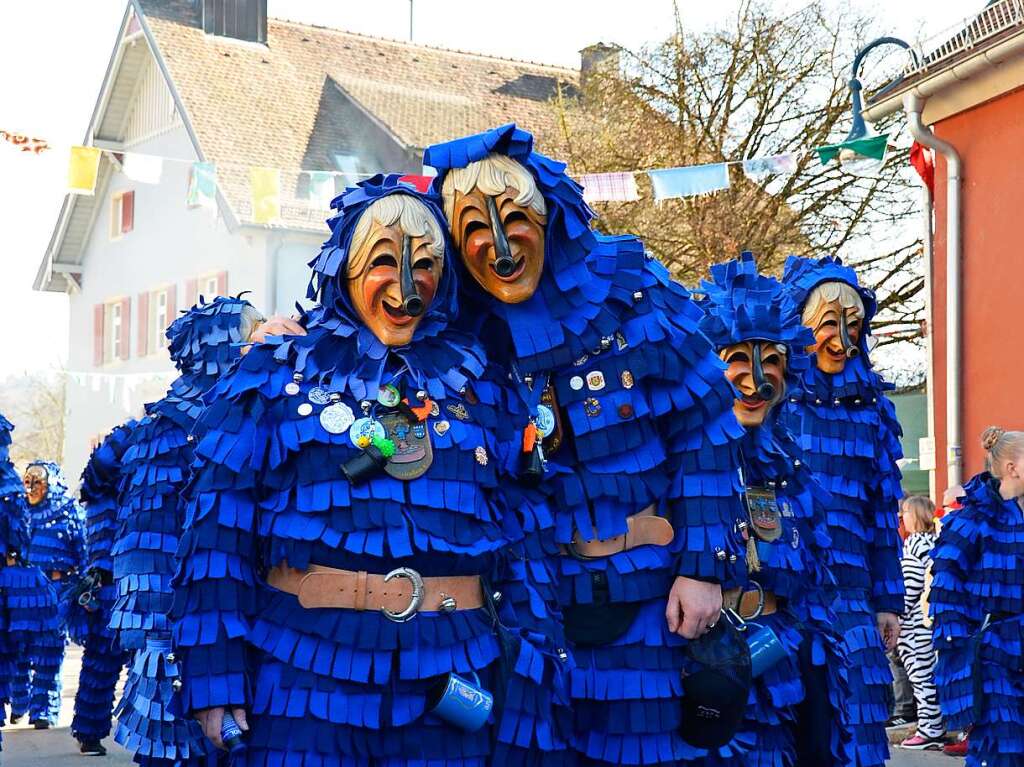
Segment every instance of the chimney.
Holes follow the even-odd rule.
[[[202,8],[202,28],[208,34],[233,38],[241,40],[266,44],[267,40],[267,0],[201,0]]]
[[[620,74],[621,58],[621,49],[617,46],[600,42],[584,48],[580,51],[581,60],[580,73],[581,88],[585,90],[589,83],[595,76],[599,79],[603,77],[616,77]]]

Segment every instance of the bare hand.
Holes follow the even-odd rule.
[[[703,635],[718,620],[723,604],[722,592],[720,584],[708,583],[680,576],[675,579],[667,601],[665,614],[669,630],[687,639],[696,639]]]
[[[274,315],[256,327],[253,331],[249,340],[256,343],[263,343],[268,335],[288,335],[305,336],[307,331],[293,318],[284,317],[279,315]]]
[[[887,651],[895,650],[900,632],[900,628],[898,616],[893,613],[887,612],[879,612],[876,614],[877,624],[881,639]]]
[[[194,716],[199,723],[206,737],[219,749],[226,750],[221,735],[221,731],[225,707],[214,707],[195,711]],[[241,708],[233,708],[231,713],[242,732],[248,732],[249,728],[247,723],[245,710]]]

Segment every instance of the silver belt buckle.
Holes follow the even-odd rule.
[[[382,612],[387,619],[397,623],[403,623],[413,619],[422,605],[425,594],[424,582],[422,576],[412,568],[400,567],[391,571],[384,576],[384,582],[386,583],[396,578],[403,578],[409,580],[412,586],[412,592],[409,604],[402,611],[393,612],[381,607]]]

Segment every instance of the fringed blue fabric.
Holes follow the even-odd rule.
[[[844,634],[851,667],[851,721],[854,726],[859,766],[881,765],[889,754],[883,725],[888,718],[891,678],[874,617],[876,612],[903,612],[903,587],[899,561],[898,500],[902,494],[897,460],[901,457],[900,428],[885,392],[891,389],[869,365],[867,339],[876,304],[872,291],[858,285],[855,273],[837,258],[808,259],[789,257],[782,280],[797,318],[810,292],[825,281],[847,282],[859,292],[867,310],[860,339],[861,355],[847,362],[841,374],[825,374],[812,365],[803,375],[798,387],[791,390],[783,407],[783,420],[798,440],[804,459],[833,499],[827,510],[828,531],[832,539],[832,569],[839,587],[837,628]]]
[[[682,640],[668,632],[664,616],[665,600],[675,575],[725,581],[730,557],[738,553],[727,532],[739,514],[736,439],[742,434],[732,414],[732,393],[710,344],[697,328],[701,312],[661,265],[649,258],[637,238],[604,236],[591,229],[593,214],[582,198],[581,188],[565,174],[565,165],[532,151],[532,136],[511,124],[491,131],[427,148],[423,162],[438,170],[433,189],[441,191],[446,173],[494,154],[505,154],[531,172],[546,203],[545,266],[537,292],[523,304],[505,305],[488,296],[470,279],[462,277],[462,326],[486,342],[489,356],[517,385],[527,416],[535,416],[539,390],[550,384],[561,423],[561,447],[547,451],[546,491],[554,514],[554,533],[540,535],[537,548],[551,557],[561,607],[589,610],[636,609],[636,616],[624,635],[604,647],[575,647],[571,686],[575,715],[573,746],[585,761],[625,764],[659,764],[700,757],[678,734]],[[644,546],[606,558],[585,561],[558,554],[557,544],[624,534],[627,517],[651,506],[670,519],[676,533],[671,547]]]
[[[517,624],[515,604],[525,601],[540,610],[535,599],[503,580],[516,570],[509,562],[510,528],[494,498],[507,448],[498,444],[493,426],[503,416],[502,395],[495,383],[482,378],[485,354],[468,336],[446,329],[457,308],[450,249],[435,299],[408,348],[388,349],[356,320],[343,280],[353,228],[371,202],[387,194],[415,195],[442,221],[437,203],[396,178],[377,177],[338,197],[331,237],[314,263],[311,291],[322,303],[303,318],[308,336],[275,339],[253,349],[211,392],[202,425],[175,582],[174,641],[183,658],[183,707],[246,706],[252,727],[242,765],[484,765],[498,753],[530,763],[552,738],[550,716],[541,716],[555,692],[550,670],[530,640],[530,627]],[[487,608],[442,614],[423,612],[407,623],[393,623],[378,612],[303,608],[294,596],[265,587],[259,574],[284,563],[302,569],[314,564],[383,574],[405,565],[425,575],[478,575],[503,597]],[[353,487],[339,466],[360,453],[347,432],[328,433],[320,417],[328,406],[359,416],[365,399],[371,415],[382,411],[375,401],[380,384],[390,383],[415,407],[421,390],[438,406],[422,425],[432,444],[433,461],[422,477],[402,482],[383,473]],[[478,674],[484,687],[501,696],[490,724],[474,734],[463,732],[426,711],[427,690],[447,673]],[[247,647],[254,650],[255,669],[246,666]]]
[[[727,585],[753,589],[755,583],[781,600],[782,611],[757,622],[773,627],[787,651],[787,659],[754,681],[744,726],[736,739],[754,744],[733,763],[782,767],[797,761],[796,739],[802,735],[798,710],[808,683],[797,660],[801,642],[811,642],[811,665],[826,667],[831,727],[831,761],[822,767],[843,767],[853,761],[852,739],[845,702],[848,692],[847,662],[839,635],[834,630],[835,581],[830,571],[832,544],[825,522],[830,496],[820,487],[800,458],[799,447],[771,410],[760,427],[747,429],[740,445],[745,486],[768,489],[775,494],[779,509],[781,534],[773,541],[758,540],[751,525],[747,525],[748,536],[754,536],[758,562],[737,568],[734,580]],[[747,341],[764,341],[785,348],[786,368],[784,386],[793,388],[810,363],[803,350],[813,342],[813,335],[790,310],[781,284],[776,279],[758,274],[752,253],[744,252],[739,259],[710,267],[712,280],[702,283],[704,316],[700,327],[719,349]]]
[[[82,664],[71,730],[74,737],[82,742],[101,740],[110,734],[116,684],[128,655],[120,649],[108,624],[116,598],[116,589],[113,583],[111,549],[117,529],[117,500],[122,477],[121,464],[128,440],[136,422],[130,421],[113,429],[93,452],[82,474],[79,497],[86,510],[86,538],[88,554],[88,568],[83,581],[73,588],[72,594],[91,596],[85,605],[78,599],[71,601],[68,610],[68,628],[72,639],[83,646]]]
[[[976,476],[964,486],[963,508],[946,516],[932,558],[931,612],[934,618],[934,643],[939,655],[934,677],[947,727],[960,728],[972,724],[967,761],[968,766],[1015,767],[1024,764],[1024,731],[1021,726],[1024,703],[1024,580],[1020,577],[1024,569],[1024,524],[1020,507],[1015,500],[1004,501],[999,494],[999,482],[987,473]]]

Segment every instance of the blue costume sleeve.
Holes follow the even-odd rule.
[[[972,626],[979,626],[983,618],[978,600],[972,598],[966,587],[967,575],[978,565],[981,555],[980,543],[982,520],[973,509],[964,509],[946,516],[940,536],[931,554],[933,579],[929,599],[931,613],[934,619],[934,636],[936,648],[941,652],[949,646],[957,646],[963,643],[972,631]]]
[[[869,562],[872,584],[872,605],[875,611],[902,614],[904,602],[904,590],[900,559],[901,546],[898,533],[899,499],[902,495],[900,472],[895,461],[903,455],[899,441],[900,428],[896,419],[894,407],[889,399],[881,395],[878,399],[881,428],[877,453],[878,474],[874,483],[871,504],[874,513],[873,526],[869,547]]]
[[[182,700],[186,711],[219,706],[246,706],[252,698],[246,674],[244,640],[255,603],[254,540],[257,500],[255,490],[256,468],[262,464],[262,450],[257,447],[260,417],[258,395],[250,394],[252,405],[220,398],[205,413],[200,425],[206,432],[198,447],[194,471],[186,495],[186,519],[179,547],[172,619],[175,645],[182,658],[183,677]]]

